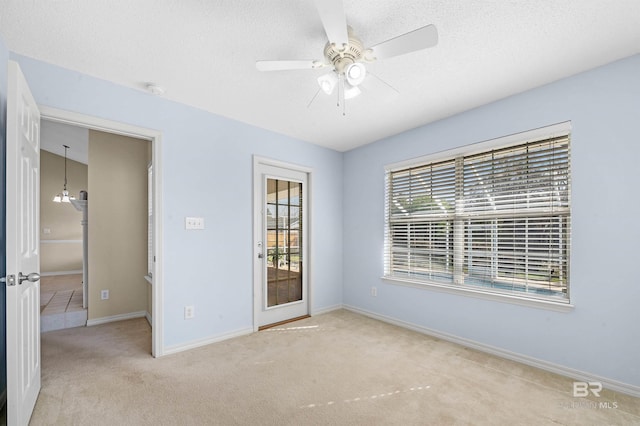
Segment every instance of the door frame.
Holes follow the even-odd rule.
[[[253,204],[252,208],[253,216],[253,238],[251,251],[253,271],[253,324],[254,332],[259,331],[259,316],[262,309],[262,285],[264,260],[257,257],[260,252],[264,255],[264,250],[257,245],[263,240],[263,216],[262,212],[263,194],[263,188],[262,175],[259,171],[259,166],[271,166],[294,171],[306,174],[306,195],[307,211],[303,212],[307,230],[305,262],[302,267],[306,269],[307,287],[307,311],[310,316],[312,312],[313,286],[312,247],[313,237],[312,232],[313,228],[312,211],[313,196],[312,185],[313,169],[308,167],[260,156],[253,155]]]
[[[164,323],[163,306],[163,210],[162,196],[163,192],[162,183],[162,132],[160,131],[74,112],[46,106],[38,105],[41,112],[41,118],[50,121],[82,127],[103,132],[147,140],[152,143],[152,163],[154,168],[153,179],[154,243],[155,262],[153,273],[152,296],[152,356],[157,358],[164,355],[163,328]]]

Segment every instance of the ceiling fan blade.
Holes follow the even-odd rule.
[[[315,0],[315,4],[319,14],[329,42],[334,43],[338,46],[344,44],[348,44],[348,36],[346,18],[342,0]]]
[[[371,47],[372,54],[370,55],[372,60],[380,59],[384,59],[405,54],[435,46],[438,42],[438,33],[435,25],[429,25],[404,34],[388,40]]]
[[[260,71],[279,71],[286,70],[309,69],[313,69],[322,68],[325,64],[318,61],[310,60],[267,60],[263,61],[256,61],[256,68]]]

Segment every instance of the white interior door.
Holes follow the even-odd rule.
[[[40,390],[41,380],[40,339],[39,232],[39,168],[40,114],[24,77],[17,63],[9,61],[9,77],[7,111],[7,196],[6,227],[7,231],[6,248],[7,276],[6,280],[7,328],[7,420],[9,425],[28,425]]]
[[[254,170],[254,196],[256,208],[254,278],[254,296],[255,328],[309,315],[309,297],[307,273],[308,257],[308,218],[307,172],[260,163],[256,163]]]

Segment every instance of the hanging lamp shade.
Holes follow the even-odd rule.
[[[64,184],[62,193],[59,193],[54,196],[52,201],[59,203],[63,202],[64,203],[70,203],[71,200],[75,200],[75,197],[69,195],[67,188],[67,150],[70,146],[63,145],[65,151],[64,158]]]

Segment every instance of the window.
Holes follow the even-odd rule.
[[[417,163],[386,168],[386,189],[385,277],[427,284],[435,284],[485,292],[514,294],[528,298],[568,302],[569,288],[570,198],[570,138],[566,124],[470,146],[466,149],[446,153],[431,161],[427,158]]]

